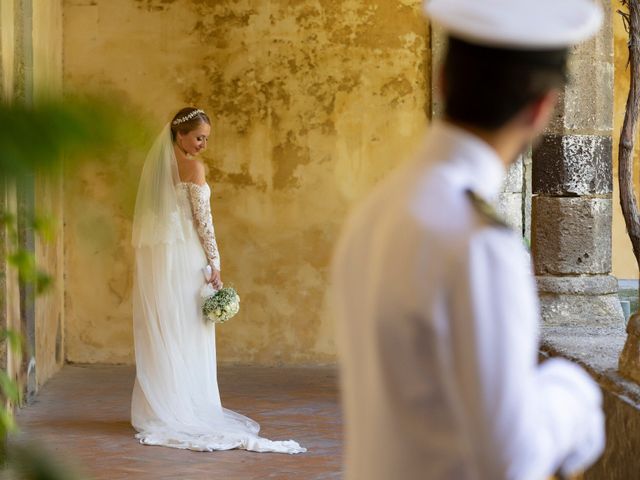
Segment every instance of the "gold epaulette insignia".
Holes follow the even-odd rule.
[[[469,189],[467,189],[465,193],[470,200],[475,210],[483,217],[489,221],[492,225],[510,229],[511,227],[496,211],[494,207],[475,192]]]

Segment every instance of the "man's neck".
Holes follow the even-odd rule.
[[[489,145],[496,153],[502,161],[506,168],[509,168],[522,152],[527,144],[527,141],[514,129],[507,126],[496,130],[483,129],[469,124],[447,120],[447,122],[470,133],[479,138]]]

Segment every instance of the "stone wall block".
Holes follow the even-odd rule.
[[[564,195],[603,195],[610,194],[613,188],[612,167],[612,141],[610,136],[582,135],[571,135],[567,136],[551,135],[545,135],[533,153],[533,194]]]
[[[517,161],[513,163],[507,171],[505,181],[503,185],[503,192],[516,193],[521,193],[523,190],[524,173],[523,172],[523,156],[520,156]]]
[[[612,11],[610,2],[601,0],[605,14],[603,26],[595,37],[579,44],[571,49],[568,67],[568,73],[569,81],[560,96],[554,117],[547,131],[556,134],[579,133],[591,133],[610,134],[613,127],[613,88],[608,88],[614,83],[613,52],[613,36]]]
[[[432,70],[431,75],[432,80],[431,91],[432,102],[431,109],[432,118],[442,118],[444,107],[442,100],[442,94],[439,83],[436,79],[439,79],[442,66],[447,49],[448,42],[446,33],[437,23],[431,23],[430,27],[431,43],[431,66]]]
[[[532,231],[532,246],[535,275],[553,275],[608,274],[611,270],[611,234],[612,200],[599,198],[553,197],[536,196],[533,198]]]
[[[591,325],[595,326],[616,325],[623,326],[624,317],[617,294],[595,295],[551,294],[540,291],[541,317],[545,325],[580,326]]]
[[[496,209],[499,215],[515,230],[519,232],[523,232],[523,221],[522,198],[522,193],[511,193],[507,192],[499,195],[498,201]]]
[[[608,275],[585,275],[581,276],[540,276],[536,277],[537,286],[540,293],[552,293],[572,295],[605,295],[618,293],[618,281],[614,276]]]
[[[523,182],[523,198],[524,196],[523,205],[524,235],[525,239],[530,243],[531,237],[531,225],[532,203],[532,149],[527,149],[529,150],[522,155],[524,175]]]
[[[613,89],[602,88],[603,85],[612,85],[614,73],[613,64],[610,60],[606,62],[600,61],[594,63],[594,53],[584,55],[578,55],[569,65],[569,81],[565,89],[564,103],[563,107],[564,113],[564,129],[565,133],[593,132],[606,133],[611,131],[613,123]]]

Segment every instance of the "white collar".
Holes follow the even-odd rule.
[[[432,158],[450,162],[454,165],[461,167],[460,171],[465,173],[460,180],[465,188],[469,188],[488,201],[494,201],[500,192],[505,179],[506,171],[503,163],[494,149],[484,141],[468,131],[444,121],[434,121],[427,136],[427,144]]]

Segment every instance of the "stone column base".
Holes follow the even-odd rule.
[[[536,277],[539,293],[542,319],[545,324],[554,325],[568,325],[617,326],[624,327],[624,316],[618,297],[618,284],[615,277],[607,275],[591,275],[589,276],[540,276]]]

